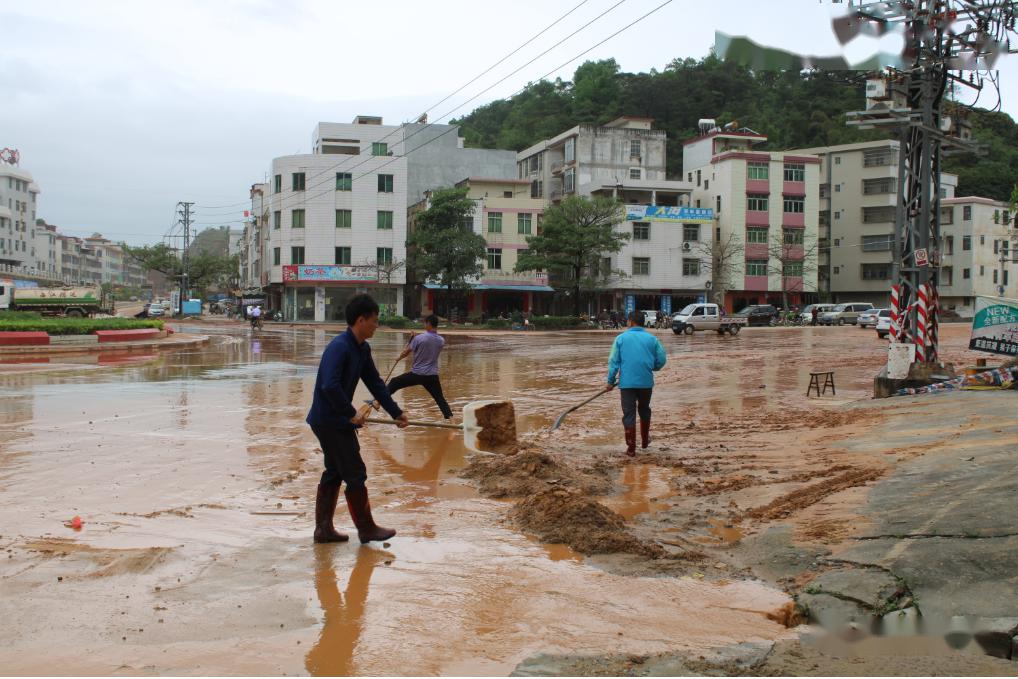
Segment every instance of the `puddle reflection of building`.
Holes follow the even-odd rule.
[[[363,631],[371,576],[378,563],[395,558],[390,553],[368,547],[359,548],[344,591],[340,593],[334,560],[348,552],[335,549],[334,545],[315,545],[315,588],[324,616],[324,621],[317,641],[305,657],[305,667],[311,676],[351,676],[358,673],[355,657]]]
[[[3,461],[13,462],[14,456],[5,455],[11,451],[11,445],[33,436],[28,426],[32,423],[34,416],[34,393],[28,389],[11,394],[11,387],[18,384],[23,385],[29,384],[27,376],[23,377],[4,378],[3,383],[5,392],[0,397],[0,453],[5,453],[0,459],[0,469],[4,467]]]

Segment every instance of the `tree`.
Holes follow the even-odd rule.
[[[740,269],[743,261],[744,244],[731,232],[726,239],[718,240],[712,239],[708,242],[701,241],[697,249],[706,270],[710,273],[714,299],[716,303],[723,306],[727,291],[733,286],[735,272]]]
[[[445,314],[449,314],[453,288],[464,289],[469,287],[467,279],[481,276],[486,249],[486,243],[483,237],[473,232],[470,219],[474,212],[474,202],[467,198],[468,188],[464,187],[437,190],[431,195],[429,207],[417,215],[408,242],[412,267],[421,273],[424,280],[433,279],[445,289]]]
[[[631,234],[617,232],[614,227],[623,220],[622,203],[612,198],[589,198],[573,195],[545,211],[541,233],[527,238],[528,249],[520,252],[515,271],[547,270],[552,276],[553,284],[558,276],[572,290],[574,315],[580,316],[580,288],[595,286],[601,259],[606,254],[618,252]]]
[[[145,269],[155,271],[163,274],[168,278],[178,277],[181,271],[181,262],[178,252],[164,243],[148,246],[129,246],[121,241],[119,245],[127,256],[139,263]]]
[[[227,286],[239,274],[239,256],[227,256],[205,251],[200,251],[189,256],[188,269],[188,280],[190,288],[198,292],[200,296],[204,297],[209,288]],[[177,250],[161,243],[157,245],[133,247],[121,242],[120,246],[126,255],[140,264],[143,268],[161,273],[170,279],[179,279],[183,272],[183,265]]]
[[[805,292],[807,282],[817,270],[818,242],[807,242],[804,229],[782,229],[780,233],[775,233],[768,243],[768,264],[767,268],[769,276],[778,276],[781,283],[782,307],[788,309],[788,292]]]

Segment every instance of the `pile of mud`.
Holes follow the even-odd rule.
[[[575,488],[589,494],[605,494],[611,491],[611,481],[606,470],[597,467],[582,469],[568,468],[550,456],[524,444],[518,454],[507,456],[474,456],[463,471],[462,476],[475,480],[480,492],[487,497],[500,498],[529,496],[553,486]]]
[[[482,406],[474,412],[477,424],[480,428],[477,438],[478,445],[482,450],[512,455],[518,452],[517,432],[514,406],[511,401],[501,401]]]
[[[665,555],[664,549],[655,543],[641,541],[629,533],[622,516],[593,500],[586,493],[562,488],[554,488],[539,492],[526,498],[513,507],[508,516],[522,529],[534,535],[544,543],[565,544],[580,553],[588,555],[594,554],[627,553],[659,558]]]

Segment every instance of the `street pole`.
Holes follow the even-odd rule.
[[[195,204],[192,202],[178,202],[178,206],[182,207],[180,222],[183,228],[182,271],[181,275],[178,305],[178,313],[183,313],[183,305],[188,293],[189,252],[190,230],[192,220],[191,207]]]

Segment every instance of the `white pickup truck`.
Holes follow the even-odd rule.
[[[699,330],[715,330],[720,336],[726,332],[734,337],[749,320],[745,317],[723,315],[719,306],[715,304],[689,304],[672,317],[672,329],[675,334],[685,333],[690,334]]]

